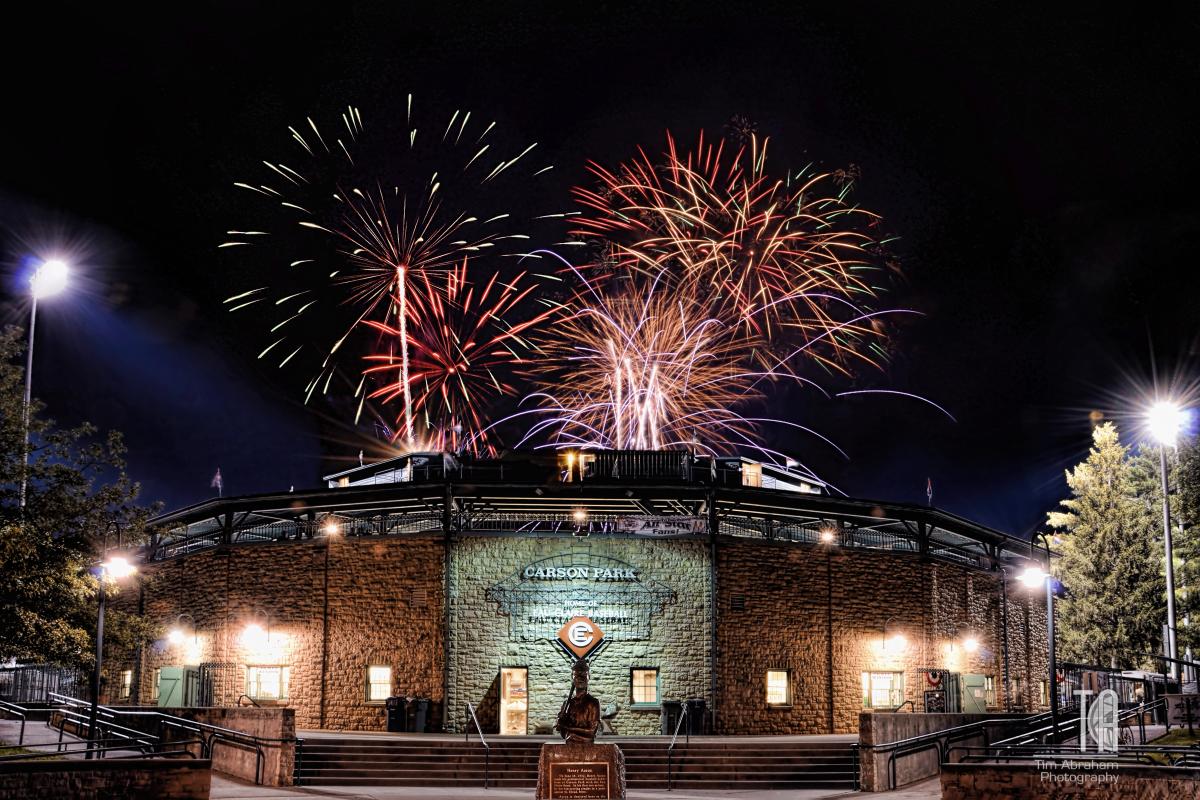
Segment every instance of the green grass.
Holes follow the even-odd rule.
[[[1198,733],[1189,735],[1186,727],[1182,728],[1177,728],[1166,734],[1147,743],[1164,746],[1188,746],[1200,744],[1200,725],[1194,728]],[[1148,757],[1157,762],[1165,765],[1169,764],[1169,760],[1164,756],[1153,754],[1147,754]]]
[[[1152,743],[1157,745],[1172,746],[1187,746],[1200,744],[1200,726],[1194,726],[1195,734],[1189,735],[1186,727],[1174,729],[1165,735],[1154,740]]]

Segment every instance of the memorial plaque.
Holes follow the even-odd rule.
[[[609,764],[605,762],[560,762],[550,764],[548,800],[610,800]]]

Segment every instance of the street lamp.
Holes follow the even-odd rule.
[[[1167,459],[1167,447],[1175,447],[1179,433],[1186,427],[1187,412],[1171,401],[1158,401],[1147,411],[1147,420],[1150,433],[1160,446],[1160,466],[1163,501],[1163,520],[1167,600],[1167,645],[1171,678],[1177,680],[1179,676],[1176,633],[1175,590],[1173,563],[1173,551],[1170,516]]]
[[[1055,649],[1055,628],[1053,594],[1053,578],[1047,571],[1037,564],[1030,564],[1017,578],[1031,589],[1044,585],[1046,594],[1047,612],[1047,630],[1049,658],[1049,688],[1052,723],[1055,731],[1058,719],[1058,697],[1057,670]],[[1047,567],[1049,564],[1049,547],[1047,543]]]
[[[23,448],[23,463],[19,495],[19,506],[24,509],[26,502],[30,428],[31,388],[37,307],[40,299],[51,297],[65,289],[70,271],[68,266],[64,261],[53,259],[42,262],[30,279],[30,292],[32,300],[30,318],[24,393],[23,418],[24,441]]]
[[[170,643],[175,646],[181,646],[186,640],[186,636],[184,632],[182,622],[185,617],[192,622],[190,626],[192,633],[193,643],[197,636],[194,617],[185,612],[177,615],[175,625],[168,631],[167,638]]]
[[[112,556],[106,561],[99,564],[97,569],[98,589],[98,611],[96,641],[96,651],[88,734],[87,759],[92,759],[94,755],[93,750],[98,744],[96,729],[101,682],[106,594],[105,585],[106,579],[119,580],[134,574],[137,570],[135,565],[123,556]]]

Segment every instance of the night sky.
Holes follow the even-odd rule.
[[[830,402],[811,392],[780,393],[767,411],[821,430],[851,454],[849,463],[810,439],[776,439],[851,495],[924,503],[927,476],[933,480],[935,504],[1013,533],[1028,534],[1066,489],[1061,470],[1082,458],[1090,439],[1089,412],[1130,413],[1151,373],[1151,346],[1162,374],[1193,375],[1197,353],[1197,243],[1200,239],[1197,15],[1133,19],[1089,15],[1017,16],[1003,3],[938,10],[924,4],[660,3],[635,13],[606,2],[569,12],[549,4],[387,4],[300,6],[205,3],[138,16],[95,5],[69,11],[52,4],[0,33],[6,115],[0,130],[0,251],[6,273],[0,321],[24,324],[28,307],[15,295],[31,254],[70,244],[84,280],[39,310],[35,392],[63,423],[84,419],[127,433],[131,472],[152,499],[174,507],[204,499],[217,466],[233,494],[309,486],[371,444],[327,408],[301,406],[303,379],[256,362],[266,334],[250,319],[225,314],[220,301],[256,284],[246,265],[219,254],[236,189],[264,158],[285,159],[291,151],[286,127],[355,104],[369,120],[399,113],[408,92],[441,108],[469,108],[543,148],[557,168],[544,197],[519,199],[565,208],[589,158],[608,165],[662,144],[666,129],[689,143],[701,128],[717,136],[732,114],[746,114],[770,138],[775,166],[859,166],[856,201],[884,216],[905,274],[888,301],[926,314],[898,329],[895,363],[863,385],[919,392],[952,411],[957,424],[913,400],[862,397]]]

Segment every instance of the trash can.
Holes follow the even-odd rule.
[[[409,702],[415,710],[411,731],[421,733],[427,732],[428,714],[431,702],[431,698],[416,698]]]
[[[408,719],[408,700],[404,697],[393,696],[387,698],[385,702],[387,721],[386,728],[387,732],[405,732],[409,730]]]
[[[705,729],[706,701],[702,698],[692,698],[687,700],[687,720],[686,725],[690,735],[702,735]]]
[[[677,724],[682,713],[682,702],[678,701],[668,701],[664,700],[661,704],[661,731],[662,735],[673,735]]]

